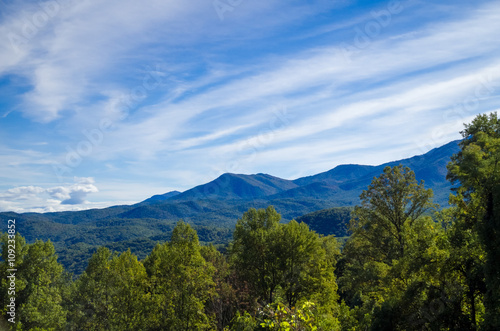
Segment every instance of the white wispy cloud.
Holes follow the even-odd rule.
[[[270,1],[244,1],[220,18],[211,1],[180,2],[152,0],[139,3],[131,1],[73,1],[53,0],[46,3],[12,4],[9,13],[0,19],[0,77],[17,77],[12,85],[19,89],[13,109],[1,109],[0,127],[8,132],[0,150],[0,170],[10,188],[18,182],[19,192],[6,190],[0,198],[0,208],[23,208],[24,197],[59,210],[92,205],[84,202],[89,194],[108,202],[112,190],[117,200],[129,201],[131,194],[128,190],[113,190],[110,184],[132,187],[122,181],[133,178],[144,183],[140,198],[144,198],[148,186],[183,189],[212,179],[222,172],[266,172],[289,178],[327,170],[340,163],[380,163],[421,153],[457,138],[461,125],[475,115],[497,109],[500,92],[500,63],[498,59],[500,22],[500,8],[497,1],[483,1],[467,6],[414,1],[401,2],[403,9],[376,33],[360,35],[369,23],[378,22],[373,13],[388,9],[388,3],[381,2],[356,16],[346,16],[341,10],[349,1],[310,1],[306,3]],[[35,138],[45,144],[11,147],[16,136],[11,124],[40,123],[26,140]],[[54,184],[74,176],[95,177],[107,191],[94,189],[94,183]],[[44,14],[49,18],[28,39],[23,32],[35,16]],[[335,22],[311,23],[324,14],[344,18]],[[23,44],[12,44],[12,33],[23,38]],[[54,166],[66,167],[63,177],[54,172]],[[26,185],[44,177],[45,185]],[[67,162],[76,155],[78,162]]]
[[[0,31],[4,32],[1,41],[0,58],[5,59],[0,66],[0,73],[16,72],[27,77],[34,88],[25,95],[24,114],[36,120],[45,122],[57,119],[62,111],[69,111],[87,98],[97,95],[103,90],[116,86],[116,77],[101,81],[101,76],[133,78],[133,72],[126,72],[125,68],[134,60],[154,62],[172,53],[167,47],[180,47],[194,48],[197,42],[222,41],[228,37],[228,28],[243,31],[256,14],[267,12],[267,17],[262,17],[259,29],[263,34],[269,26],[278,25],[283,21],[292,21],[302,14],[303,6],[291,6],[280,8],[277,1],[246,3],[231,13],[232,23],[223,25],[210,1],[195,0],[188,3],[152,0],[140,3],[133,1],[112,1],[104,2],[89,0],[85,2],[54,0],[43,3],[15,3],[11,15],[0,24]],[[162,48],[159,52],[151,48],[151,44],[162,42]],[[279,10],[282,14],[279,19],[268,14],[274,10]],[[169,66],[185,68],[182,64],[169,61]],[[99,87],[93,85],[99,80]]]
[[[480,9],[465,21],[446,23],[426,27],[413,40],[395,39],[389,46],[387,40],[373,42],[370,51],[360,52],[349,62],[332,48],[328,48],[315,55],[302,56],[298,59],[289,61],[277,69],[245,78],[177,104],[161,104],[154,107],[164,110],[155,112],[156,115],[143,122],[123,126],[121,137],[131,133],[135,144],[162,150],[162,141],[167,141],[175,132],[185,127],[186,122],[192,118],[221,107],[235,107],[285,94],[287,102],[304,112],[309,111],[312,115],[304,116],[274,137],[273,144],[305,138],[313,134],[341,127],[353,121],[363,123],[363,118],[372,117],[390,112],[392,117],[401,119],[401,113],[407,118],[410,113],[420,113],[424,116],[433,115],[422,125],[430,125],[434,120],[445,121],[443,112],[432,115],[433,111],[450,107],[481,84],[480,78],[497,84],[499,69],[493,58],[474,61],[475,57],[484,53],[486,48],[482,46],[487,40],[489,51],[497,49],[495,27],[499,27],[500,10]],[[436,70],[430,73],[404,79],[400,77],[446,63],[468,59],[475,62],[456,73],[452,70]],[[259,145],[259,134],[218,147],[208,149],[216,155],[231,153],[241,148],[241,144]],[[359,90],[345,87],[350,84],[367,80],[375,83],[393,78],[393,82],[385,83],[382,88]],[[313,105],[310,95],[294,96],[290,93],[320,85],[317,89],[325,91],[322,101],[315,90]],[[249,111],[256,111],[255,118],[260,118],[259,108],[250,107]],[[300,153],[288,153],[295,156]],[[491,92],[488,97],[495,95]]]

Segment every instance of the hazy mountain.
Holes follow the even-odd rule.
[[[375,166],[357,165],[341,165],[319,174],[294,180],[288,180],[265,174],[247,175],[225,173],[213,181],[183,192],[174,191],[152,197],[138,204],[127,206],[116,206],[107,208],[73,212],[45,213],[46,214],[28,213],[20,215],[13,213],[0,213],[5,218],[14,215],[21,219],[28,220],[51,221],[63,224],[78,224],[84,222],[92,223],[98,220],[117,218],[128,219],[150,218],[171,220],[186,219],[195,223],[204,224],[215,221],[222,223],[234,223],[239,215],[249,207],[264,207],[269,204],[277,205],[286,219],[297,217],[309,212],[337,206],[352,206],[358,203],[359,194],[369,185],[372,179],[380,174],[385,166],[402,164],[411,167],[415,172],[418,180],[424,180],[426,187],[431,188],[435,191],[435,200],[442,204],[446,203],[451,185],[446,180],[446,166],[451,156],[459,150],[458,141],[454,141],[419,156]]]
[[[293,182],[303,187],[307,186],[311,188],[311,195],[315,195],[318,187],[330,187],[332,190],[324,190],[325,198],[350,200],[355,204],[359,195],[371,182],[373,178],[380,175],[386,166],[393,166],[401,164],[410,167],[415,173],[417,180],[423,180],[426,186],[434,190],[436,203],[446,204],[449,195],[450,183],[446,180],[447,166],[451,156],[459,151],[458,141],[454,141],[432,150],[425,154],[402,160],[387,163],[377,166],[352,165],[340,165],[329,171],[312,176],[297,179]],[[312,183],[321,183],[323,186],[311,186]],[[292,197],[296,192],[290,192]]]
[[[374,172],[379,168],[385,166],[378,166],[380,167],[363,165],[347,164],[349,165],[340,165],[328,171],[312,176],[305,177],[297,179],[293,182],[301,186],[307,185],[313,183],[322,182],[332,184],[336,184],[344,182],[351,180],[356,180]]]

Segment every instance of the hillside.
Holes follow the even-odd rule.
[[[297,218],[296,221],[306,223],[310,229],[322,235],[334,235],[337,237],[344,237],[349,236],[348,226],[353,208],[349,207],[336,207],[334,208],[326,209],[307,214]]]

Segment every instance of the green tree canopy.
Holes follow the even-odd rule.
[[[355,207],[351,224],[351,231],[355,237],[364,236],[371,247],[372,253],[388,264],[393,260],[403,257],[408,247],[410,233],[408,232],[419,218],[435,206],[432,202],[433,193],[431,189],[425,189],[423,182],[417,183],[414,172],[409,167],[398,166],[394,167],[386,167],[381,175],[373,180],[369,187],[360,195],[361,205]]]
[[[252,290],[254,297],[264,306],[278,302],[286,303],[290,309],[301,302],[312,300],[321,306],[322,323],[327,324],[331,327],[337,325],[336,315],[337,311],[337,285],[335,281],[334,268],[339,252],[337,243],[334,237],[320,238],[317,233],[310,231],[306,223],[298,223],[293,220],[286,224],[280,224],[280,216],[271,205],[266,209],[257,210],[251,209],[244,214],[242,218],[238,220],[234,234],[234,241],[231,250],[231,259],[234,269]]]
[[[66,320],[66,312],[62,306],[62,281],[63,267],[58,263],[53,244],[49,241],[45,242],[38,240],[32,244],[27,244],[22,236],[16,233],[15,238],[16,263],[15,268],[8,265],[7,255],[9,244],[7,235],[2,236],[2,262],[0,262],[0,273],[2,277],[0,289],[2,294],[2,310],[5,306],[5,300],[9,299],[6,295],[8,286],[6,277],[7,269],[16,269],[16,285],[15,294],[17,310],[16,315],[16,327],[23,330],[48,329],[55,329],[60,330],[64,328]]]
[[[489,330],[500,330],[500,324],[500,194],[500,121],[496,112],[488,115],[479,115],[469,124],[465,124],[465,129],[461,132],[463,139],[460,143],[461,151],[453,156],[448,168],[448,178],[454,183],[460,184],[455,201],[456,206],[466,212],[473,209],[476,216],[468,220],[473,223],[474,229],[478,234],[486,254],[485,274],[486,280],[486,291],[485,300],[486,314],[485,327]]]
[[[425,266],[432,267],[441,253],[437,246],[437,226],[427,214],[436,206],[432,202],[433,191],[425,188],[423,182],[417,182],[413,171],[407,167],[397,166],[395,167],[386,167],[381,175],[373,180],[369,187],[360,196],[361,204],[355,207],[350,224],[352,235],[345,245],[342,275],[340,280],[343,296],[351,307],[358,306],[357,319],[362,323],[367,323],[362,327],[368,327],[372,322],[366,320],[362,315],[376,317],[373,312],[377,312],[382,325],[376,319],[373,325],[374,329],[398,324],[403,328],[411,328],[412,324],[411,318],[412,310],[419,309],[414,296],[409,302],[404,295],[409,289],[419,287],[424,281]]]
[[[213,322],[205,311],[205,304],[214,294],[214,285],[212,277],[214,272],[213,266],[205,261],[200,252],[200,246],[196,232],[190,225],[180,221],[173,230],[171,241],[162,245],[157,245],[146,259],[144,263],[151,282],[151,290],[154,304],[152,308],[150,322],[152,329],[173,330],[208,330],[212,328]]]
[[[277,238],[280,238],[282,229],[279,225],[281,217],[271,205],[265,210],[263,209],[257,210],[253,208],[247,211],[237,223],[233,236],[233,245],[231,249],[232,263],[235,269],[243,280],[246,281],[251,288],[256,300],[257,298],[263,303],[272,303],[274,300],[275,292],[283,276],[283,271],[279,267],[280,260],[277,256],[276,245]]]

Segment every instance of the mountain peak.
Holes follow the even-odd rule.
[[[438,186],[444,192],[436,192],[436,200],[446,201],[448,194],[447,189],[450,185],[446,180],[446,166],[453,154],[459,151],[458,141],[453,141],[442,146],[431,150],[424,154],[401,160],[387,163],[376,166],[352,164],[345,164],[339,165],[328,171],[315,175],[301,178],[291,181],[263,173],[249,175],[245,174],[225,173],[212,181],[181,193],[176,191],[152,197],[144,202],[151,203],[160,203],[166,200],[172,201],[211,200],[243,200],[247,201],[260,199],[273,201],[277,199],[310,199],[330,201],[337,201],[341,205],[351,205],[356,203],[360,193],[369,185],[372,179],[380,174],[386,166],[404,165],[410,167],[415,173],[418,180],[425,180],[426,185],[431,187]]]

